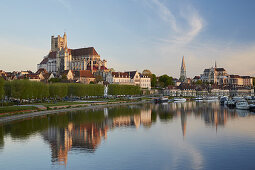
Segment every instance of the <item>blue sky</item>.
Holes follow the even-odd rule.
[[[179,77],[181,57],[185,56],[188,77],[191,77],[201,74],[205,67],[211,67],[216,60],[219,67],[225,67],[229,73],[255,76],[254,62],[255,52],[255,37],[254,30],[255,22],[254,18],[255,14],[255,1],[251,0],[243,1],[239,0],[145,0],[44,0],[1,0],[0,5],[0,19],[1,23],[0,32],[0,47],[1,51],[0,60],[0,69],[8,71],[17,70],[24,70],[28,69],[36,71],[36,66],[41,60],[50,51],[50,39],[51,35],[62,35],[65,31],[67,34],[69,48],[77,48],[94,46],[103,59],[108,60],[108,67],[113,67],[117,71],[150,69],[154,73],[158,75],[167,74],[175,77]]]

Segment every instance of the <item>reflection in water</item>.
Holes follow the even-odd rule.
[[[101,142],[102,139],[107,139],[107,132],[108,130],[116,127],[127,126],[139,128],[141,124],[144,126],[151,126],[151,109],[138,109],[137,107],[132,109],[126,108],[120,107],[122,108],[114,108],[113,112],[110,111],[113,109],[104,108],[103,113],[104,117],[103,117],[95,122],[81,122],[77,124],[71,121],[70,121],[66,127],[50,127],[42,132],[43,139],[47,141],[50,145],[51,150],[52,154],[52,161],[53,163],[57,162],[61,165],[66,165],[67,163],[68,153],[72,148],[73,150],[77,149],[81,151],[89,152],[93,153]],[[77,113],[75,113],[71,116],[77,116]],[[102,114],[99,110],[99,115]]]
[[[219,106],[219,104],[213,102],[209,103],[197,102],[188,102],[184,103],[154,104],[123,106],[107,108],[90,111],[79,111],[41,117],[11,123],[11,124],[0,126],[0,155],[2,150],[4,150],[4,137],[10,135],[12,139],[28,140],[31,135],[36,134],[40,134],[44,140],[49,144],[51,151],[51,160],[53,165],[67,165],[69,151],[77,151],[85,153],[94,153],[99,146],[102,140],[107,140],[107,132],[115,128],[134,128],[138,129],[141,127],[146,128],[150,128],[158,122],[166,124],[180,118],[180,123],[183,137],[187,136],[187,123],[191,116],[204,122],[206,126],[213,128],[217,131],[218,127],[224,127],[228,120],[242,117],[251,116],[249,111],[231,110],[227,108]],[[183,148],[192,155],[195,163],[194,167],[201,167],[202,157],[200,153],[193,147],[190,144],[184,143]]]

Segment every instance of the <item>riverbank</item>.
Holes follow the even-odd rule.
[[[82,110],[97,109],[108,107],[123,105],[132,105],[137,104],[148,103],[151,101],[147,100],[142,100],[144,101],[135,101],[133,102],[121,101],[109,103],[98,103],[88,104],[84,104],[84,106],[78,105],[80,106],[68,108],[66,107],[58,107],[57,110],[46,110],[33,112],[20,114],[16,115],[7,116],[3,117],[0,117],[0,124],[2,124],[17,120],[25,119],[39,116],[43,116],[52,114],[56,114],[65,112]]]

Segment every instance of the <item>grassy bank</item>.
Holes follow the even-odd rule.
[[[4,114],[5,113],[13,113],[13,114],[21,112],[31,111],[38,110],[37,107],[31,106],[7,106],[3,107],[0,107],[0,115]]]
[[[17,106],[10,106],[0,107],[0,117],[10,116],[12,115],[21,114],[25,114],[29,112],[35,112],[41,110],[57,110],[70,108],[85,107],[93,105],[97,105],[114,104],[120,103],[135,102],[141,101],[141,99],[102,99],[98,101],[94,100],[78,101],[61,101],[42,103],[37,103],[32,106],[21,106],[23,105]]]

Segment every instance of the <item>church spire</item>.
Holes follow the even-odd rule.
[[[184,57],[183,55],[181,66],[180,79],[181,82],[184,82],[186,79],[186,65],[185,64]]]
[[[184,60],[184,55],[182,59],[181,69],[184,69],[186,71],[185,61]]]

